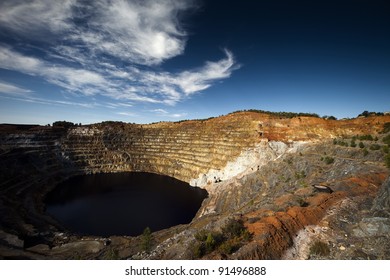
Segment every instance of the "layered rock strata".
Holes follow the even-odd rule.
[[[225,216],[229,213],[241,213],[244,208],[249,213],[258,201],[264,201],[268,192],[280,193],[275,187],[275,179],[267,179],[264,173],[271,163],[281,161],[284,156],[304,151],[304,147],[338,137],[367,134],[378,134],[383,128],[384,123],[390,122],[390,116],[338,121],[307,117],[299,117],[287,119],[272,115],[248,112],[242,112],[207,120],[141,125],[109,122],[98,124],[69,128],[30,126],[32,127],[17,127],[3,124],[0,133],[0,210],[2,214],[0,226],[3,246],[13,246],[17,248],[27,248],[37,244],[52,232],[64,229],[44,213],[43,196],[61,181],[73,175],[102,172],[137,171],[152,172],[167,175],[207,189],[211,195],[200,210],[193,224],[207,216],[218,215]],[[248,186],[248,192],[239,189],[243,184]]]

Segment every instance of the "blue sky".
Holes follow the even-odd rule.
[[[294,1],[280,0],[275,1],[167,0],[98,0],[92,1],[70,0],[61,1],[41,0],[28,1],[2,0],[0,6],[0,123],[29,123],[48,124],[60,119],[80,123],[93,123],[108,120],[143,123],[219,116],[236,110],[257,109],[276,111],[310,112],[322,115],[333,115],[339,118],[356,116],[363,111],[390,111],[390,3],[385,0]]]

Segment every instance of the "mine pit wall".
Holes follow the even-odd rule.
[[[73,162],[87,173],[105,172],[136,171],[151,172],[171,176],[190,183],[195,186],[202,186],[213,181],[214,177],[223,180],[241,173],[246,168],[253,168],[251,163],[246,160],[262,162],[261,158],[270,159],[274,154],[278,154],[279,143],[286,143],[290,146],[300,142],[311,142],[345,135],[366,134],[377,134],[383,127],[383,123],[390,122],[390,116],[340,121],[325,120],[320,118],[304,117],[285,119],[264,114],[243,112],[203,121],[188,121],[177,123],[160,123],[144,125],[114,123],[102,124],[76,128],[69,130],[66,137],[61,142],[61,148],[65,157]]]
[[[203,121],[188,121],[177,123],[160,123],[145,125],[128,124],[111,122],[65,129],[45,127],[40,127],[26,131],[0,132],[0,163],[5,168],[1,175],[2,182],[20,180],[20,173],[40,173],[43,169],[51,174],[57,170],[72,169],[80,173],[135,171],[153,172],[170,176],[187,182],[201,178],[204,174],[208,174],[208,181],[216,175],[225,179],[238,174],[242,171],[237,165],[251,165],[244,162],[244,157],[262,157],[261,153],[265,152],[264,157],[271,158],[273,152],[278,153],[278,144],[272,146],[275,141],[291,145],[299,141],[317,141],[342,135],[371,134],[380,132],[385,122],[390,122],[390,116],[374,117],[344,121],[334,121],[317,118],[304,117],[285,119],[264,114],[243,112]],[[33,161],[29,170],[20,155]],[[193,181],[194,185],[199,182]]]
[[[1,223],[15,228],[14,222],[45,225],[42,200],[45,193],[59,182],[71,176],[82,174],[106,172],[135,171],[152,172],[170,176],[187,182],[198,179],[206,173],[210,181],[217,172],[227,177],[239,174],[242,170],[235,170],[234,164],[240,164],[242,159],[255,151],[257,157],[254,162],[260,158],[273,159],[277,154],[272,154],[279,148],[273,144],[279,142],[288,145],[297,141],[317,141],[342,135],[375,134],[382,130],[384,122],[390,122],[390,116],[341,121],[332,121],[306,117],[287,119],[261,114],[244,112],[203,121],[188,121],[177,123],[160,123],[144,125],[117,123],[107,123],[76,127],[68,129],[52,127],[37,127],[27,130],[0,130],[0,208],[4,214]],[[27,231],[25,225],[20,226]]]
[[[232,121],[226,122],[222,120],[211,121],[205,125],[201,122],[169,123],[163,123],[151,125],[130,125],[132,124],[108,126],[81,127],[70,130],[61,142],[61,149],[65,158],[70,160],[87,173],[129,171],[136,171],[151,172],[171,176],[184,181],[189,182],[191,178],[195,178],[202,174],[206,173],[211,169],[222,169],[226,164],[239,156],[243,150],[253,147],[258,143],[260,139],[256,130],[257,123],[253,122]]]

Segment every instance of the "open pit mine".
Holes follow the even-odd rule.
[[[145,125],[111,122],[70,127],[52,126],[0,125],[0,259],[365,259],[390,259],[390,168],[389,144],[390,136],[390,115],[372,116],[346,120],[333,120],[301,115],[292,116],[257,112],[238,112],[216,118],[176,122],[164,122]],[[207,192],[190,221],[155,230],[147,228],[138,234],[98,235],[71,230],[61,221],[48,212],[47,199],[53,191],[61,192],[62,183],[77,176],[118,173],[141,172],[168,176]],[[116,210],[110,217],[123,216],[127,210]],[[98,221],[106,209],[100,209],[92,218]],[[133,214],[142,219],[145,210],[140,209]],[[159,220],[158,210],[151,214]],[[167,199],[167,204],[175,204]]]

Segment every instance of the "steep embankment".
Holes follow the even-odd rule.
[[[44,213],[43,197],[47,191],[66,178],[78,174],[102,172],[137,171],[153,172],[171,176],[206,188],[210,194],[189,229],[189,236],[200,227],[216,221],[219,226],[229,214],[236,213],[250,213],[274,203],[274,199],[292,190],[279,189],[277,182],[282,182],[287,178],[277,178],[266,174],[283,174],[294,169],[279,164],[290,154],[303,153],[309,157],[312,153],[306,152],[305,147],[318,144],[331,138],[360,134],[378,134],[383,128],[383,124],[390,121],[390,116],[364,118],[351,120],[335,121],[309,117],[283,118],[278,116],[251,112],[242,112],[207,120],[141,125],[110,122],[66,129],[55,127],[24,127],[2,126],[0,133],[0,210],[2,215],[0,227],[0,234],[3,246],[26,247],[52,240],[53,232],[61,230],[60,226]],[[321,182],[322,175],[311,173],[310,180],[306,178],[306,183],[317,180]],[[173,251],[170,255],[160,255],[164,258],[178,257]],[[337,169],[329,176],[337,177]],[[270,171],[271,163],[275,163],[274,170]],[[299,167],[304,161],[297,161]],[[292,234],[300,227],[294,227]],[[271,192],[274,196],[271,200],[269,196]],[[221,183],[214,182],[221,178]],[[182,236],[187,236],[183,230]]]

